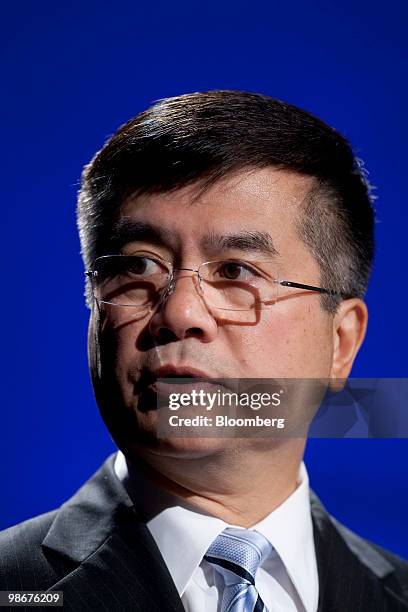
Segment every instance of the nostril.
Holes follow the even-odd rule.
[[[178,335],[175,331],[165,327],[163,327],[158,330],[157,335],[158,341],[162,344],[173,342],[181,339],[189,337],[193,337],[200,338],[204,336],[203,330],[198,327],[193,327],[189,328]]]
[[[192,336],[196,337],[200,337],[204,336],[204,333],[202,329],[198,327],[191,327],[193,328],[189,328],[186,333],[186,337]]]
[[[178,339],[175,333],[170,329],[164,327],[159,329],[158,333],[158,337],[159,341],[164,343],[176,341]]]

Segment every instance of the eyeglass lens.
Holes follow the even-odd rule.
[[[271,262],[252,263],[235,260],[222,260],[203,264],[198,269],[199,285],[207,305],[220,310],[233,311],[252,311],[266,308],[276,302],[278,285],[274,281],[278,277]],[[140,309],[149,308],[158,303],[168,287],[172,272],[165,261],[144,256],[130,256],[114,255],[101,257],[96,260],[94,267],[93,288],[96,299],[101,302],[122,306],[136,307]]]

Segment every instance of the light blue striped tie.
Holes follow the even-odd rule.
[[[255,574],[258,567],[274,549],[268,540],[258,532],[244,529],[226,528],[212,543],[204,557],[224,579],[224,588],[221,605],[220,612],[267,612],[267,609],[257,591],[255,587]]]

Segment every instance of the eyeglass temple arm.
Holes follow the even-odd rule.
[[[336,296],[345,297],[342,293],[327,289],[310,285],[290,281],[284,280],[282,281],[278,281],[279,285],[290,287],[303,289],[313,291],[320,293]]]

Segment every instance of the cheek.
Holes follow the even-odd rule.
[[[257,326],[249,329],[241,334],[240,346],[242,355],[242,362],[255,377],[319,378],[329,376],[332,352],[332,340],[330,320],[319,308],[308,307],[279,313],[275,312],[264,313]]]
[[[124,329],[124,328],[119,331],[113,331],[113,343],[115,355],[114,359],[115,371],[122,374],[127,372],[132,365],[134,366],[138,358],[138,351],[136,347],[137,343],[137,338],[136,331],[131,327]]]
[[[126,370],[130,364],[134,364],[137,357],[140,353],[138,349],[139,339],[146,325],[146,315],[138,315],[130,310],[129,311],[112,307],[107,310],[101,326],[101,345],[105,360],[115,367],[115,371]]]
[[[137,342],[138,332],[136,324],[114,325],[112,321],[108,321],[102,327],[100,338],[100,344],[102,371],[106,382],[114,386],[118,383],[121,389],[121,393],[125,397],[132,395],[132,383],[129,379],[129,372],[137,370],[138,358]]]
[[[289,316],[280,317],[276,322],[278,332],[282,337],[281,347],[286,367],[292,377],[312,378],[328,377],[330,371],[332,355],[332,335],[330,319],[321,309],[319,305],[311,304],[309,306],[295,311]]]

